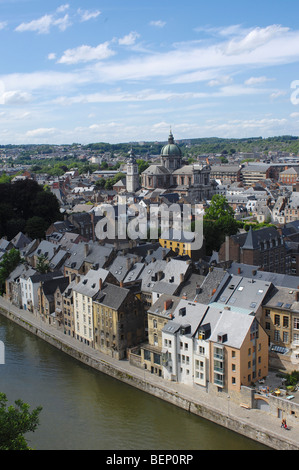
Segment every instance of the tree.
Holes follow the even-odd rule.
[[[36,270],[38,271],[38,272],[43,274],[48,272],[49,270],[49,262],[47,257],[43,254],[37,258]]]
[[[207,253],[210,254],[214,251],[219,251],[221,245],[224,241],[226,236],[235,235],[239,229],[239,225],[234,216],[234,211],[229,205],[227,199],[222,195],[213,195],[210,206],[206,211],[204,216],[203,225],[204,236],[205,240]]]
[[[27,221],[25,230],[29,237],[33,239],[42,239],[44,236],[45,232],[48,227],[48,225],[44,218],[38,216],[34,216],[34,217],[28,219]]]
[[[7,398],[4,393],[0,393],[0,450],[30,450],[27,442],[24,436],[27,432],[34,432],[39,424],[39,417],[42,407],[37,407],[30,413],[30,406],[21,400],[15,400],[15,406],[12,405],[7,407]]]
[[[9,275],[18,265],[21,261],[21,258],[19,250],[12,248],[9,252],[5,252],[0,263],[0,292],[3,293],[5,285],[5,282]]]

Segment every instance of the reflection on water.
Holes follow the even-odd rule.
[[[43,409],[40,418],[40,425],[36,432],[28,435],[30,444],[33,448],[41,450],[181,450],[243,449],[250,450],[266,449],[266,447],[198,417],[81,364],[8,320],[0,316],[0,339],[5,345],[5,365],[0,365],[0,391],[6,393],[9,404],[19,398],[30,404],[31,408],[41,405]]]

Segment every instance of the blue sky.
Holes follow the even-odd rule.
[[[232,1],[170,0],[72,0],[68,1],[14,0],[0,0],[0,144],[43,143],[60,144],[102,142],[112,143],[138,141],[166,140],[171,126],[175,139],[206,137],[244,138],[256,136],[299,135],[299,4],[293,0]]]

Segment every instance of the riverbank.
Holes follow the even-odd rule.
[[[282,450],[299,450],[299,424],[295,423],[291,425],[291,431],[286,431],[280,428],[280,419],[260,410],[242,408],[226,398],[220,398],[216,400],[203,391],[179,384],[168,382],[147,372],[134,367],[127,361],[118,361],[99,353],[91,348],[65,335],[53,327],[47,325],[30,313],[16,308],[0,296],[0,313],[6,317],[65,353],[93,368],[183,409],[254,440],[273,449]]]

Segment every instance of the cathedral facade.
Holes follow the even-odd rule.
[[[182,196],[188,196],[195,200],[202,201],[211,198],[215,192],[215,186],[214,182],[210,181],[210,173],[211,169],[209,165],[195,164],[183,165],[183,161],[181,149],[175,142],[171,130],[167,143],[161,150],[160,159],[160,163],[150,165],[142,174],[142,188],[152,190],[157,188],[166,189],[172,192],[178,193]]]

